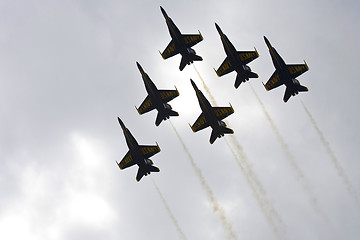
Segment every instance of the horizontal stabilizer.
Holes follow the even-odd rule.
[[[300,92],[304,92],[308,91],[308,88],[302,85],[301,84],[298,88],[299,93]]]
[[[258,74],[257,74],[253,72],[248,72],[246,73],[248,78],[258,78],[259,77]]]
[[[233,134],[234,132],[232,129],[224,127],[223,129],[223,133],[226,134]]]
[[[288,86],[285,91],[284,97],[283,100],[285,103],[288,101],[292,94],[292,92]]]
[[[245,82],[245,77],[244,79],[243,75],[238,73],[236,77],[235,83],[234,86],[236,89],[239,87],[242,82]]]
[[[159,126],[160,124],[165,118],[164,114],[162,112],[158,112],[157,117],[155,123],[156,126]]]
[[[184,57],[183,58],[182,56],[181,61],[179,68],[181,72],[185,67],[187,63],[188,63]]]
[[[195,55],[193,57],[193,61],[202,61],[203,60],[201,56]]]
[[[154,172],[160,172],[160,169],[157,167],[153,166],[149,166],[148,169],[149,171]]]
[[[136,177],[136,181],[137,179],[138,183],[145,174],[145,171],[143,170],[144,169],[139,167]]]
[[[209,142],[212,144],[213,144],[219,135],[218,134],[215,130],[212,130]]]

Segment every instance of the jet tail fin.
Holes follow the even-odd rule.
[[[210,140],[209,140],[211,144],[213,144],[217,138],[223,136],[225,134],[232,134],[235,132],[231,129],[226,127],[221,127],[220,131],[222,132],[217,131],[213,130],[212,131],[210,138]]]
[[[137,181],[139,182],[142,178],[144,175],[148,175],[151,172],[160,172],[160,169],[154,166],[147,166],[146,168],[144,167],[139,167],[138,172],[136,178]]]
[[[158,112],[157,117],[155,123],[156,126],[159,126],[162,121],[165,120],[170,116],[179,116],[178,112],[174,111],[169,109],[170,110],[167,110],[165,114],[162,112]]]

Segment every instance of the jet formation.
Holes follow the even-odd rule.
[[[182,34],[175,24],[162,7],[160,7],[163,15],[166,21],[169,31],[170,35],[172,39],[166,48],[161,55],[164,60],[180,53],[182,56],[181,62],[179,68],[181,72],[184,69],[186,65],[188,65],[194,61],[203,61],[202,57],[198,56],[193,48],[190,48],[203,40],[201,33],[197,34]]]
[[[269,49],[270,54],[275,68],[276,69],[268,81],[264,85],[267,91],[271,90],[285,84],[286,88],[285,93],[283,99],[284,102],[287,102],[291,96],[294,96],[300,92],[308,91],[307,87],[300,85],[299,81],[295,78],[306,72],[309,69],[305,61],[303,62],[306,64],[286,64],[278,53],[275,48],[273,48],[267,38],[264,35],[264,39]]]
[[[249,80],[249,78],[258,78],[257,74],[251,71],[250,67],[246,65],[258,57],[259,55],[257,51],[242,51],[237,51],[226,35],[222,31],[219,26],[215,23],[216,28],[220,36],[225,52],[227,56],[223,62],[217,70],[214,69],[217,75],[220,77],[233,71],[237,71],[237,75],[234,86],[237,89],[241,83]]]
[[[136,177],[136,181],[140,181],[142,177],[147,175],[153,172],[158,172],[161,170],[157,167],[153,166],[153,161],[149,159],[152,156],[161,151],[158,145],[139,145],[138,143],[129,130],[125,126],[119,117],[118,118],[119,123],[123,131],[129,150],[123,158],[120,163],[116,162],[120,169],[122,170],[137,164],[139,168]]]
[[[143,69],[137,61],[138,68],[142,76],[145,86],[148,95],[142,103],[139,108],[136,108],[139,114],[141,115],[152,110],[157,109],[158,112],[155,124],[157,127],[164,120],[169,119],[170,116],[179,116],[178,112],[172,110],[172,106],[166,103],[180,95],[177,89],[173,90],[158,90],[157,88],[146,72]]]
[[[307,87],[301,85],[296,78],[305,72],[309,69],[305,61],[304,64],[286,64],[278,53],[265,36],[264,37],[265,42],[268,47],[275,71],[264,86],[269,91],[284,84],[287,87],[282,101],[287,102],[291,96],[295,96],[299,92],[309,91]],[[253,72],[247,64],[259,57],[257,50],[253,51],[238,51],[223,32],[217,23],[214,24],[219,34],[226,54],[226,58],[215,72],[220,77],[235,71],[237,74],[234,86],[237,89],[242,82],[246,82],[251,78],[258,78],[258,74]],[[193,125],[189,125],[194,133],[209,127],[213,128],[212,129],[209,142],[213,144],[217,138],[220,138],[226,134],[234,134],[233,130],[227,127],[223,119],[234,113],[233,107],[213,107],[196,85],[194,81],[190,79],[192,85],[194,89],[202,112]],[[140,72],[148,95],[139,107],[135,107],[140,115],[156,109],[158,112],[154,125],[159,126],[162,121],[170,118],[170,116],[179,116],[178,112],[174,111],[168,102],[179,96],[178,90],[158,90],[154,83],[138,62],[136,62],[138,68]],[[186,66],[195,61],[203,61],[202,57],[198,56],[192,47],[203,40],[201,33],[197,34],[182,34],[162,7],[160,7],[162,13],[165,19],[170,35],[172,39],[161,55],[163,59],[167,59],[178,54],[182,56],[179,68],[181,72]],[[118,165],[121,170],[137,164],[139,168],[135,180],[140,181],[145,174],[145,176],[153,172],[159,172],[160,168],[153,166],[153,162],[149,158],[161,151],[158,145],[139,145],[136,140],[120,119],[118,118],[119,123],[123,131],[129,150]]]
[[[221,120],[234,113],[232,106],[228,107],[212,107],[211,105],[202,92],[198,88],[193,80],[190,79],[192,85],[196,93],[199,103],[202,112],[198,118],[192,126],[190,126],[193,132],[199,131],[210,126],[212,128],[212,132],[209,140],[212,145],[216,139],[221,137],[225,134],[232,134],[234,133],[232,129],[226,127],[226,123]]]

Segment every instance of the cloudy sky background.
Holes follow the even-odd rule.
[[[359,131],[358,121],[360,114],[358,103],[360,64],[360,31],[358,27],[360,3],[356,1],[222,1],[185,1],[179,2],[157,1],[2,1],[0,7],[0,239],[177,239],[181,238],[154,185],[158,186],[179,226],[187,239],[228,239],[229,234],[213,207],[169,121],[155,127],[156,112],[150,112],[140,117],[133,106],[139,106],[147,94],[135,62],[139,62],[160,90],[178,88],[180,96],[169,103],[181,115],[171,119],[229,222],[237,239],[358,239],[360,235],[360,206],[356,199],[360,194]],[[219,106],[227,106],[231,103],[236,112],[226,119],[244,151],[254,173],[264,187],[268,199],[277,215],[276,228],[272,227],[258,203],[244,175],[224,139],[218,139],[213,145],[209,144],[210,128],[194,134],[189,127],[201,112],[189,78],[194,79],[200,89],[205,89],[192,65],[179,72],[180,56],[164,61],[158,52],[164,50],[171,39],[159,6],[163,7],[183,33],[196,33],[199,29],[205,39],[193,48],[205,61],[194,63]],[[288,64],[306,61],[310,70],[297,79],[310,90],[283,103],[284,86],[267,93],[261,83],[267,81],[274,70],[268,50],[263,39],[264,34]],[[255,46],[261,56],[248,65],[261,77],[234,89],[235,73],[218,78],[212,68],[220,66],[226,55],[214,25],[216,21],[238,50],[251,50]],[[120,161],[128,149],[116,116],[121,118],[141,145],[158,143],[162,151],[151,159],[162,171],[143,178],[138,184],[135,180],[137,166],[121,171],[114,161]],[[351,195],[300,101],[309,109],[357,195]],[[251,88],[255,90],[288,147],[291,158],[284,150]],[[299,178],[290,161],[295,161],[303,177]]]

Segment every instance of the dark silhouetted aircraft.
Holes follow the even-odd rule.
[[[160,7],[163,14],[166,20],[167,25],[172,39],[166,48],[161,54],[164,60],[166,59],[180,53],[182,56],[181,62],[179,68],[181,72],[187,64],[193,63],[193,61],[202,61],[202,57],[198,56],[195,51],[191,47],[203,40],[201,33],[197,34],[181,34],[180,30],[177,27],[172,20],[166,13],[164,9]]]
[[[153,166],[153,162],[149,158],[159,152],[161,151],[158,145],[154,146],[139,145],[136,140],[132,135],[130,131],[124,125],[119,117],[118,120],[125,136],[126,142],[129,148],[129,150],[124,157],[120,163],[116,162],[121,170],[137,164],[139,167],[136,178],[138,182],[145,174],[145,176],[153,172],[160,172],[159,168]]]
[[[162,120],[166,120],[171,116],[180,116],[177,112],[172,110],[172,107],[166,103],[180,95],[177,89],[173,90],[158,90],[157,88],[148,75],[142,68],[140,64],[137,61],[137,65],[142,76],[145,86],[148,95],[137,110],[140,115],[150,111],[154,109],[158,109],[158,114],[155,123],[158,127]]]
[[[227,56],[223,62],[217,70],[214,69],[218,76],[220,77],[233,71],[236,71],[237,73],[235,84],[234,85],[237,89],[241,83],[246,81],[250,78],[258,78],[257,74],[251,71],[250,67],[246,65],[258,57],[259,55],[257,51],[242,51],[237,51],[233,45],[217,24],[215,22],[216,29],[220,35],[223,46]]]
[[[283,100],[286,103],[291,96],[295,96],[298,92],[302,92],[309,91],[307,87],[300,85],[299,81],[295,78],[299,76],[305,72],[309,69],[305,61],[303,62],[306,64],[286,64],[279,54],[277,52],[271,45],[267,38],[264,36],[265,41],[269,49],[270,54],[275,68],[276,69],[266,84],[264,84],[267,91],[271,90],[284,84],[285,84],[286,88]]]
[[[196,132],[210,126],[212,129],[212,131],[210,139],[210,143],[213,144],[216,139],[221,137],[225,134],[230,134],[234,133],[232,129],[227,128],[225,122],[221,121],[223,119],[232,114],[234,111],[231,105],[228,107],[212,107],[208,100],[207,100],[203,94],[197,87],[193,80],[190,79],[193,86],[195,90],[202,112],[198,118],[192,126],[190,126],[194,133]]]

